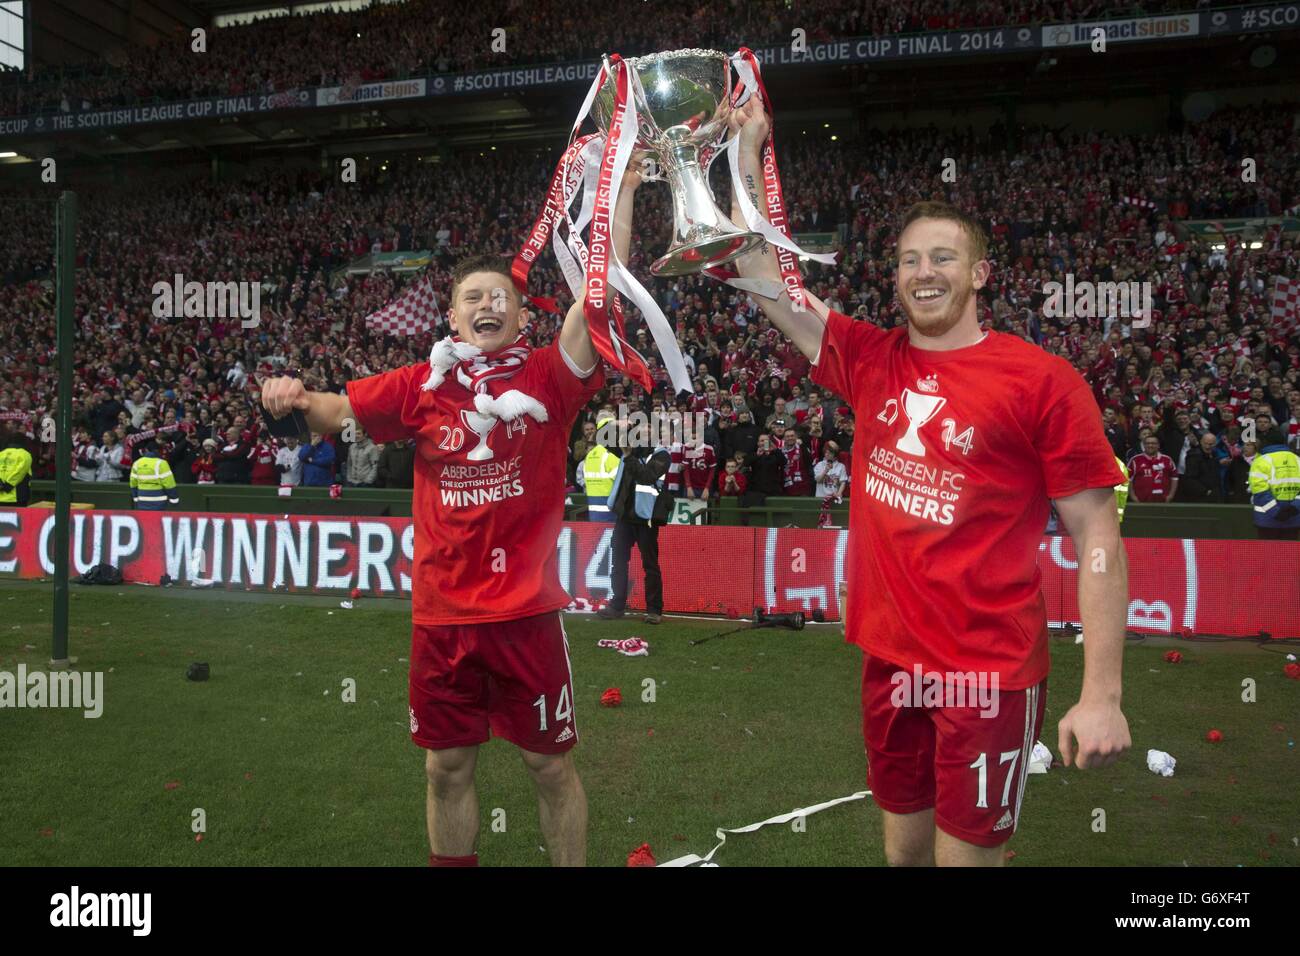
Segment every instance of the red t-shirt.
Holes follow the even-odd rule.
[[[699,491],[712,488],[713,479],[716,466],[716,456],[712,446],[706,444],[694,450],[683,449],[682,454],[683,476],[686,489]]]
[[[733,474],[729,475],[724,471],[718,475],[718,485],[719,493],[724,496],[729,496],[733,495],[738,496],[746,493],[748,486],[748,479],[742,472],[737,471]],[[729,490],[728,477],[733,478],[736,486],[734,490]]]
[[[1143,453],[1135,456],[1129,463],[1129,468],[1134,496],[1139,502],[1165,501],[1169,499],[1172,480],[1178,476],[1174,460],[1161,452],[1152,457]]]
[[[1123,481],[1104,435],[1098,408],[1082,376],[1065,361],[1013,335],[991,332],[976,345],[948,351],[926,351],[910,346],[906,325],[887,331],[831,311],[812,380],[846,398],[858,420],[853,452],[848,568],[850,640],[895,665],[943,672],[996,671],[1003,690],[1025,689],[1043,680],[1049,669],[1046,610],[1036,558],[1049,515],[1049,498],[1063,498],[1089,488],[1112,488]]]
[[[543,403],[549,421],[541,424],[527,414],[512,422],[495,420],[482,442],[461,415],[474,410],[470,393],[450,373],[438,389],[420,390],[430,371],[427,361],[347,383],[352,412],[376,443],[414,437],[416,444],[413,498],[414,538],[411,618],[418,624],[443,625],[513,620],[563,608],[571,601],[559,583],[556,545],[563,517],[568,435],[577,413],[604,381],[599,368],[584,380],[574,375],[555,344],[534,351],[508,384]]]

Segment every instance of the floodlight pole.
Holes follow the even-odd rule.
[[[75,345],[73,319],[75,287],[77,201],[75,192],[64,190],[57,201],[55,262],[56,266],[57,354],[59,365],[59,383],[56,413],[56,452],[55,461],[56,495],[54,518],[54,606],[51,669],[69,668],[69,561],[71,474],[71,425],[73,394],[72,372]]]

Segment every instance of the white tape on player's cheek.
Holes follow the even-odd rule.
[[[845,797],[838,798],[806,808],[794,810],[745,827],[730,829],[719,828],[714,834],[720,842],[702,858],[692,853],[660,864],[661,867],[684,867],[696,864],[707,864],[725,843],[727,834],[740,834],[753,832],[765,826],[787,823],[801,817],[806,817],[839,804],[864,799],[871,794],[871,790],[863,790]]]

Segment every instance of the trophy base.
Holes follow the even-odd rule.
[[[683,244],[675,247],[651,265],[650,271],[653,276],[676,276],[700,273],[707,269],[727,263],[755,249],[764,239],[759,233],[736,232]]]

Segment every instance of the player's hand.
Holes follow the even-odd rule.
[[[1069,710],[1060,722],[1058,730],[1058,746],[1064,766],[1076,765],[1082,769],[1094,769],[1112,765],[1131,748],[1131,739],[1127,722],[1118,704],[1086,702],[1082,700]]]
[[[310,401],[307,390],[300,379],[284,376],[267,379],[262,385],[261,403],[273,417],[280,418],[288,414],[294,409],[306,411],[310,408]]]
[[[644,181],[643,172],[653,172],[653,168],[647,169],[650,153],[645,150],[635,150],[631,153],[621,185],[622,190],[635,191]]]
[[[728,119],[729,127],[733,135],[740,135],[739,148],[743,151],[759,152],[770,131],[770,125],[766,109],[759,92],[755,89],[743,107],[733,110]]]

